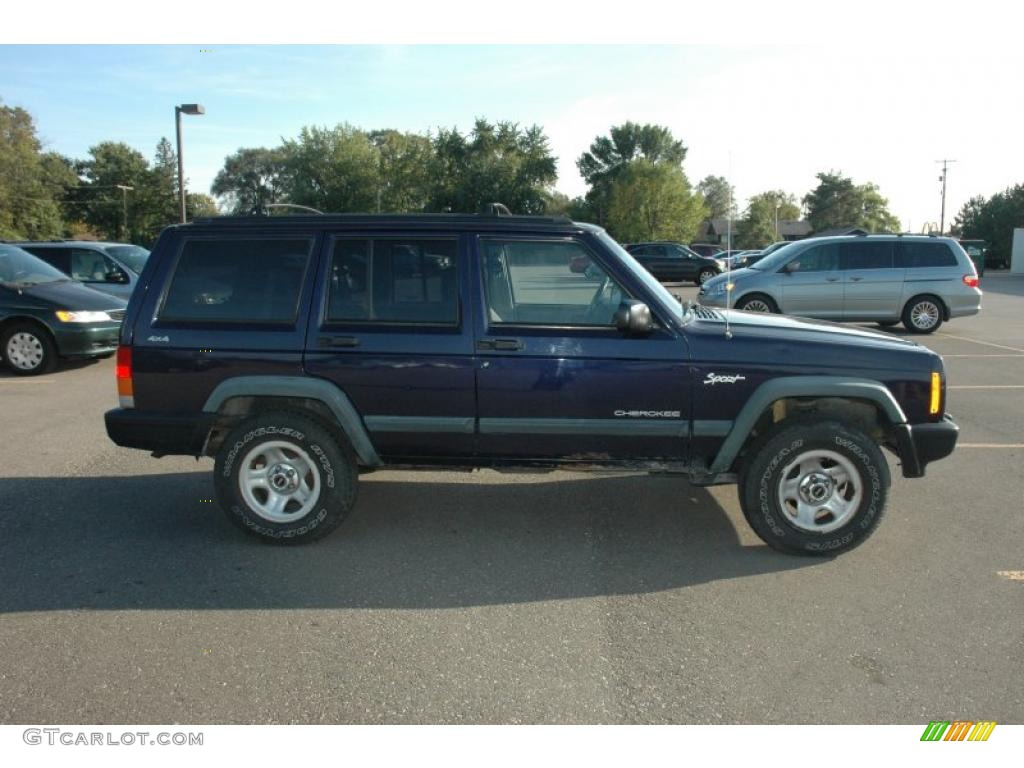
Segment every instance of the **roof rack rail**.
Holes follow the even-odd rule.
[[[458,213],[398,213],[384,214],[354,213],[322,213],[308,214],[301,212],[284,216],[272,216],[255,208],[249,214],[199,217],[184,225],[247,226],[255,223],[281,225],[309,223],[320,226],[331,223],[354,225],[358,224],[381,225],[405,224],[418,226],[470,224],[480,226],[491,226],[520,225],[524,226],[547,225],[573,225],[572,220],[563,215],[530,215],[479,213],[472,214]]]

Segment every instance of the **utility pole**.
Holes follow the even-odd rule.
[[[113,185],[122,191],[123,201],[123,221],[122,240],[126,243],[128,240],[128,230],[127,207],[127,191],[134,191],[134,187],[125,185]]]
[[[939,178],[942,183],[942,198],[939,233],[941,235],[945,234],[944,225],[946,194],[947,170],[948,164],[957,162],[952,159],[936,160],[935,163],[942,163],[942,173]]]

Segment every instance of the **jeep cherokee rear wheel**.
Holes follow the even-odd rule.
[[[354,505],[357,488],[357,470],[351,452],[344,450],[324,428],[306,417],[286,412],[275,412],[257,416],[238,426],[227,435],[215,461],[215,485],[219,504],[233,523],[252,535],[277,543],[301,543],[317,539],[329,533],[342,522]]]
[[[809,555],[833,555],[853,548],[861,543],[874,531],[883,513],[889,485],[888,466],[879,448],[872,439],[858,429],[836,422],[803,422],[780,428],[761,442],[741,474],[739,488],[743,512],[754,531],[770,546],[782,552]]]

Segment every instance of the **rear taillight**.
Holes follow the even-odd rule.
[[[979,279],[977,275],[968,274],[964,275],[962,279],[965,285],[969,287],[976,288],[979,286]]]
[[[116,380],[120,406],[124,408],[134,408],[134,396],[132,362],[132,348],[128,346],[118,346],[116,358]]]

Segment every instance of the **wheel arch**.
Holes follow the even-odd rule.
[[[870,380],[828,376],[779,377],[764,383],[755,390],[737,417],[709,468],[709,474],[713,476],[729,472],[744,448],[767,428],[790,419],[810,414],[840,417],[857,424],[867,431],[877,428],[887,430],[907,422],[906,416],[893,395],[882,383]]]
[[[944,299],[938,294],[925,291],[913,293],[904,303],[900,311],[901,318],[912,303],[923,298],[930,298],[936,301],[942,313],[942,320],[947,323],[950,319],[950,308]]]
[[[226,432],[230,424],[258,412],[268,410],[293,410],[312,417],[348,441],[360,464],[369,467],[377,467],[382,463],[358,412],[343,391],[323,379],[282,376],[243,376],[228,379],[220,383],[208,397],[203,407],[204,412],[217,414],[221,419],[214,423],[207,438],[206,452],[215,451],[218,435]]]

